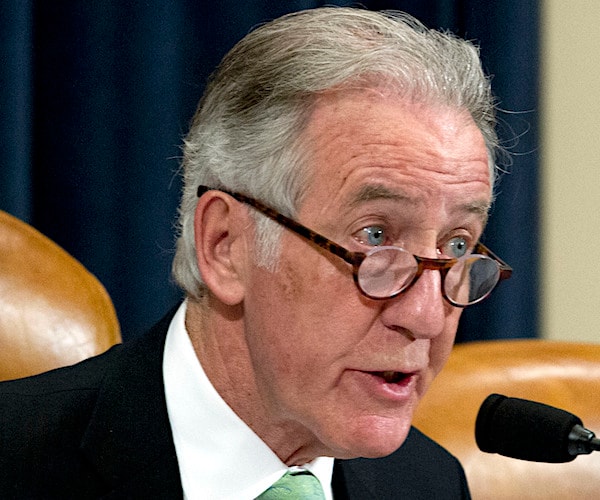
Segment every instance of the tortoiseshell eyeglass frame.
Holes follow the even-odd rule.
[[[439,270],[442,276],[442,283],[444,283],[446,275],[452,266],[457,263],[460,259],[434,259],[413,255],[418,265],[418,269],[412,281],[403,288],[387,297],[375,297],[368,294],[360,285],[358,275],[359,267],[368,255],[367,253],[350,251],[320,234],[310,229],[296,221],[282,214],[258,200],[240,193],[200,185],[197,190],[198,197],[211,190],[220,191],[254,208],[266,216],[305,239],[315,244],[319,247],[339,257],[352,266],[354,282],[361,293],[372,300],[385,300],[393,298],[406,291],[416,282],[424,270]],[[498,265],[499,273],[498,281],[490,291],[482,297],[469,304],[458,304],[447,296],[443,285],[442,292],[444,299],[454,306],[462,308],[479,302],[487,297],[499,282],[509,278],[512,273],[512,268],[489,249],[481,243],[477,243],[471,255],[484,255],[492,259]]]

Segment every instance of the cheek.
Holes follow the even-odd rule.
[[[312,380],[314,387],[327,382],[327,373],[335,368],[336,362],[351,354],[360,340],[361,333],[368,330],[373,314],[369,310],[362,322],[357,313],[360,303],[351,275],[345,276],[314,250],[304,249],[305,255],[294,259],[281,258],[279,266],[275,274],[257,268],[251,295],[245,305],[247,341],[258,378],[265,382],[265,389],[271,384],[289,391],[294,385],[308,387],[307,381]],[[316,258],[311,258],[310,252],[314,252]]]
[[[281,378],[289,378],[293,375],[300,356],[307,357],[315,340],[316,331],[313,318],[316,314],[309,300],[312,288],[309,279],[301,279],[296,269],[281,262],[277,271],[273,273],[257,268],[252,285],[252,291],[245,302],[245,328],[249,350],[256,371],[266,379],[272,378],[271,382],[277,383]]]
[[[265,273],[256,284],[267,284],[264,291],[268,296],[274,321],[287,322],[283,326],[295,330],[300,337],[300,342],[304,339],[316,339],[321,337],[320,333],[340,322],[345,323],[351,321],[353,311],[351,303],[357,300],[357,292],[349,266],[335,256],[326,255],[310,245],[301,243],[294,245],[295,252],[288,256],[282,256],[276,273]]]
[[[275,361],[282,371],[289,372],[292,366],[315,364],[319,359],[329,358],[337,353],[341,355],[352,342],[350,326],[357,321],[348,300],[343,299],[343,278],[337,275],[324,280],[325,275],[316,265],[311,268],[286,266],[280,267],[276,273],[265,272],[262,278],[257,279],[253,294],[252,302],[248,303],[246,312],[249,323],[246,328],[255,332],[249,341],[253,342],[255,347],[267,357]]]
[[[448,359],[453,347],[459,320],[463,310],[458,308],[453,307],[446,319],[446,326],[445,324],[444,332],[434,339],[432,341],[430,353],[430,365],[433,372],[433,376],[435,376],[442,370]]]

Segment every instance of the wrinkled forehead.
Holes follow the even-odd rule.
[[[308,173],[305,191],[317,191],[327,188],[331,197],[337,197],[342,193],[350,204],[372,199],[410,198],[418,187],[431,192],[451,190],[453,185],[465,185],[467,190],[477,187],[477,197],[481,198],[481,183],[487,196],[485,202],[476,201],[478,205],[488,205],[492,187],[486,145],[482,134],[466,110],[405,100],[396,96],[375,91],[354,91],[347,94],[338,93],[321,96],[315,106],[302,136]],[[398,188],[404,183],[411,185],[413,191],[402,193]],[[347,195],[347,186],[356,193]]]
[[[339,147],[350,151],[353,146],[359,146],[361,138],[370,135],[373,142],[394,141],[399,144],[403,141],[403,134],[402,125],[408,126],[409,132],[413,131],[409,120],[405,120],[403,115],[409,115],[425,122],[431,121],[432,117],[439,123],[443,123],[448,132],[452,132],[451,127],[463,127],[475,133],[475,141],[465,144],[466,148],[472,148],[476,155],[485,150],[485,159],[489,184],[492,193],[496,174],[493,151],[489,149],[482,132],[467,109],[440,103],[434,98],[426,98],[404,93],[395,87],[386,85],[363,87],[355,83],[354,86],[350,84],[343,88],[330,90],[313,97],[313,101],[298,140],[304,156],[308,161],[306,165],[307,174],[312,175],[315,169],[321,169],[324,165],[317,165],[309,160],[319,154],[324,142],[319,140],[326,137],[331,141],[339,141]],[[387,103],[402,103],[406,109],[399,107],[390,108]],[[460,154],[468,157],[471,153],[465,148]],[[422,144],[422,149],[426,148],[427,144]]]

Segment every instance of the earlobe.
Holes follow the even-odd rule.
[[[204,194],[199,200],[196,208],[195,219],[195,233],[196,255],[200,272],[205,283],[216,298],[228,305],[236,305],[243,301],[245,290],[245,269],[247,252],[245,228],[247,224],[245,211],[240,210],[239,203],[227,195],[217,191],[211,191]]]

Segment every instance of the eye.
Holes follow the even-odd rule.
[[[379,246],[385,244],[385,235],[384,230],[381,226],[373,225],[362,228],[355,236],[357,240],[361,243],[372,246]]]
[[[459,258],[467,254],[468,248],[468,243],[466,239],[462,237],[454,237],[446,243],[443,249],[443,253],[453,258]]]

